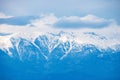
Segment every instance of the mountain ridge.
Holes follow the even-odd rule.
[[[2,36],[0,36],[0,39],[2,39],[0,43],[0,50],[12,57],[14,57],[18,56],[20,60],[25,60],[22,58],[28,59],[26,58],[32,57],[36,57],[38,58],[40,56],[44,57],[47,61],[49,59],[53,56],[57,57],[55,58],[61,60],[65,58],[69,55],[77,53],[80,53],[85,55],[87,54],[96,53],[97,50],[97,53],[100,53],[96,56],[103,55],[104,55],[105,52],[115,53],[120,51],[120,43],[117,43],[120,41],[114,40],[110,40],[110,39],[106,37],[93,32],[85,32],[81,34],[78,33],[76,36],[76,34],[72,32],[70,33],[61,31],[56,34],[54,33],[43,33],[39,32],[25,33],[19,33]]]

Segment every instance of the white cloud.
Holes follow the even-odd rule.
[[[103,18],[100,18],[96,16],[92,15],[87,15],[83,17],[76,16],[72,16],[66,17],[66,16],[61,18],[60,20],[64,20],[72,22],[78,22],[91,23],[97,23],[106,22],[107,20]]]
[[[114,20],[101,18],[93,15],[89,15],[82,17],[76,16],[72,16],[66,17],[66,16],[59,18],[58,19],[56,23],[54,25],[55,27],[62,28],[87,28],[85,27],[92,28],[101,28],[109,25],[115,22]]]
[[[31,21],[31,25],[33,25],[39,27],[43,27],[52,25],[58,21],[58,19],[54,14],[50,14],[48,15],[41,15],[39,19],[33,20]]]
[[[0,18],[4,19],[5,18],[10,18],[14,16],[9,16],[3,13],[0,13]]]
[[[100,18],[96,16],[92,15],[88,15],[84,17],[81,17],[80,19],[81,21],[87,23],[87,22],[94,23],[100,23],[108,21],[107,20],[103,18]]]

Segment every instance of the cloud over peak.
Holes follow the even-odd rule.
[[[47,15],[41,15],[40,18],[33,20],[31,20],[31,24],[35,26],[49,26],[55,24],[58,20],[58,19],[54,14],[51,14]]]

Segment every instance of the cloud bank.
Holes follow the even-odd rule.
[[[22,33],[27,32],[33,32],[35,31],[42,32],[46,31],[45,32],[66,31],[70,31],[74,32],[73,31],[77,32],[78,30],[78,32],[83,31],[90,31],[88,32],[93,31],[100,32],[100,30],[104,30],[105,33],[110,32],[108,33],[112,33],[113,31],[113,29],[116,33],[120,32],[120,28],[119,25],[115,24],[117,23],[115,20],[111,19],[106,19],[98,17],[94,15],[87,15],[83,17],[75,16],[69,16],[57,17],[53,14],[48,14],[50,15],[41,15],[39,18],[31,20],[30,23],[25,24],[27,25],[12,25],[4,24],[0,24],[0,33],[9,33],[24,32]]]
[[[44,26],[42,25],[47,25],[48,27],[48,25],[53,27],[56,28],[62,28],[66,29],[73,28],[71,29],[82,28],[102,28],[110,25],[116,23],[116,21],[112,19],[106,19],[98,17],[94,15],[87,15],[83,17],[75,16],[69,16],[57,17],[53,14],[49,14],[51,15],[44,15],[39,19],[33,20],[31,24],[35,25]]]

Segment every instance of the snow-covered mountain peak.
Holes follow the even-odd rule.
[[[0,48],[3,48],[1,49],[12,47],[11,41],[10,40],[11,36],[7,35],[9,36],[0,36]]]
[[[15,33],[10,35],[4,36],[0,36],[0,45],[3,45],[3,43],[5,47],[5,45],[11,47],[12,43],[11,45],[10,39],[12,38],[16,39],[16,40],[21,38],[24,39],[25,39],[31,42],[34,42],[36,38],[40,37],[38,36],[43,36],[43,35],[47,37],[48,38],[48,42],[49,41],[53,40],[54,42],[54,38],[56,41],[57,39],[61,42],[68,42],[66,41],[70,42],[74,42],[80,44],[93,44],[99,46],[101,46],[99,45],[106,47],[107,45],[107,47],[111,45],[119,44],[120,42],[120,41],[119,41],[115,39],[109,39],[108,37],[100,35],[96,33],[92,32],[76,33],[72,33],[71,31],[71,33],[60,31],[62,32],[57,33],[59,34],[51,33],[45,33],[39,32],[23,33]],[[49,44],[51,43],[50,41]]]
[[[8,55],[12,55],[11,49],[16,50],[20,57],[24,52],[25,54],[26,50],[26,49],[31,51],[28,52],[31,53],[42,53],[47,60],[47,53],[51,54],[52,53],[57,49],[63,52],[65,54],[59,59],[62,59],[68,55],[71,51],[82,51],[82,47],[90,47],[90,45],[91,45],[95,46],[98,50],[106,50],[108,49],[117,50],[116,45],[119,45],[120,43],[120,41],[116,39],[111,39],[108,37],[98,34],[94,32],[79,32],[81,33],[65,32],[62,31],[57,33],[51,33],[35,32],[19,33],[21,32],[8,35],[0,36],[0,49],[6,52],[7,50]],[[33,50],[31,49],[35,49],[35,52]]]

